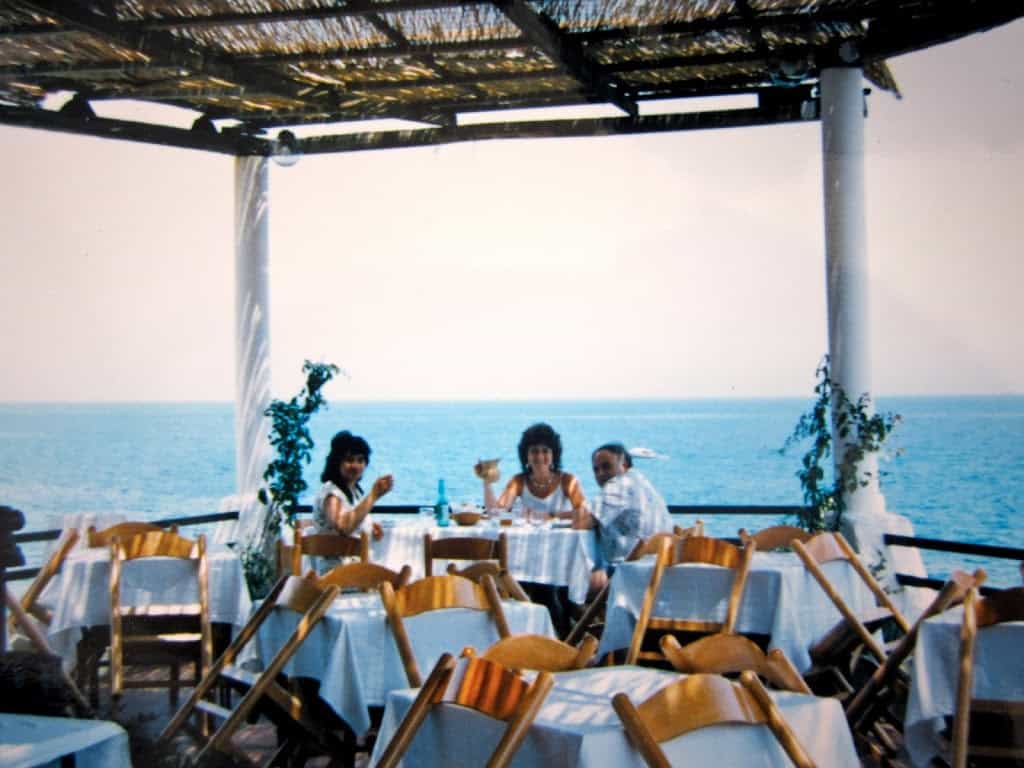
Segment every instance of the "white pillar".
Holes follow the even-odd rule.
[[[862,394],[871,393],[870,328],[865,206],[864,155],[864,101],[861,69],[855,67],[828,68],[821,73],[821,114],[822,126],[828,321],[832,378],[854,403]],[[869,484],[846,496],[848,512],[885,510],[879,491],[877,459],[872,453],[861,462],[860,471]],[[841,460],[843,447],[834,432],[835,458]]]
[[[829,350],[832,377],[852,401],[871,391],[868,252],[866,238],[864,150],[864,97],[862,89],[862,70],[854,66],[824,69],[820,77],[823,162]],[[846,506],[841,529],[890,591],[896,592],[902,609],[913,619],[929,599],[920,589],[900,589],[893,575],[898,572],[922,576],[927,574],[918,549],[885,546],[883,536],[888,532],[913,536],[913,526],[907,517],[888,513],[879,487],[877,455],[869,454],[859,464],[860,479],[868,484],[844,495]],[[834,457],[841,461],[843,446],[833,429]]]
[[[248,542],[261,531],[265,511],[254,499],[271,456],[268,437],[270,420],[263,414],[271,399],[269,322],[268,229],[268,184],[267,159],[262,157],[242,156],[236,158],[235,172],[235,444],[237,493],[242,514],[239,524],[238,539]]]

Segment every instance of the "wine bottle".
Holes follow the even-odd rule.
[[[434,507],[434,512],[436,525],[440,527],[446,527],[449,523],[449,504],[446,493],[445,481],[442,477],[438,482],[438,495]]]

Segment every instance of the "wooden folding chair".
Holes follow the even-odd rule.
[[[605,608],[610,587],[610,580],[590,602],[585,605],[583,612],[564,639],[566,643],[573,645],[579,642],[585,633],[589,631],[599,632],[602,624],[603,611]],[[646,556],[657,554],[661,546],[661,541],[669,540],[674,548],[685,538],[703,534],[703,522],[698,520],[691,528],[685,529],[675,526],[673,533],[657,533],[646,539],[640,540],[627,557],[625,561],[634,561]]]
[[[683,673],[737,674],[746,670],[754,672],[774,688],[808,694],[813,693],[782,649],[773,649],[766,654],[762,649],[750,640],[740,635],[714,634],[699,639],[685,646],[681,645],[676,637],[668,634],[661,639],[661,651],[676,670]]]
[[[349,536],[329,533],[313,534],[302,534],[302,527],[296,527],[294,534],[294,543],[290,550],[291,562],[291,574],[297,576],[302,574],[302,556],[328,558],[327,563],[340,564],[340,558],[358,558],[359,562],[368,563],[370,547],[368,534],[364,531],[357,536]]]
[[[337,566],[319,576],[318,581],[319,587],[336,586],[342,592],[366,592],[377,591],[381,583],[390,583],[396,591],[410,582],[412,571],[411,566],[405,564],[399,572],[394,571],[376,563],[362,562],[354,562]]]
[[[627,656],[627,664],[635,664],[639,660],[664,661],[664,656],[658,651],[645,651],[642,646],[649,630],[706,634],[721,633],[734,634],[740,606],[755,547],[751,545],[739,548],[721,540],[705,537],[691,537],[675,541],[666,538],[662,540],[655,565],[642,604]],[[689,563],[704,563],[731,569],[733,573],[725,621],[683,619],[667,616],[654,616],[653,612],[666,568]]]
[[[345,744],[327,727],[309,714],[307,703],[279,683],[278,676],[328,610],[339,592],[336,586],[319,584],[314,573],[302,578],[288,575],[280,579],[233,641],[195,688],[189,698],[158,737],[158,745],[167,743],[186,725],[193,714],[212,716],[221,723],[211,735],[202,728],[189,730],[201,748],[194,764],[203,764],[204,758],[216,752],[247,765],[252,761],[233,742],[234,734],[258,707],[278,727],[279,747],[269,762],[281,761],[314,743],[321,751],[336,755],[351,756],[354,745]],[[274,609],[293,611],[301,615],[296,628],[260,674],[250,672],[236,665],[240,653],[256,635],[261,626]],[[232,710],[207,698],[218,687],[227,687],[244,693]]]
[[[76,529],[66,529],[61,535],[53,552],[20,598],[19,604],[23,611],[45,625],[49,624],[52,617],[48,608],[37,603],[38,599],[47,585],[57,573],[68,554],[80,538]],[[9,628],[13,628],[14,616],[9,617]]]
[[[752,534],[748,532],[745,528],[741,528],[738,533],[741,542],[745,545],[747,541],[752,540],[756,543],[758,552],[764,552],[782,549],[790,549],[794,539],[804,543],[808,541],[816,535],[798,527],[789,525],[775,525],[760,530]]]
[[[692,526],[686,527],[677,525],[673,526],[673,535],[682,538],[693,536],[702,537],[705,535],[704,528],[704,523],[701,519],[697,519]]]
[[[110,684],[112,701],[115,709],[125,688],[168,687],[172,706],[177,706],[181,666],[188,664],[194,665],[190,685],[197,685],[210,667],[212,652],[212,634],[209,616],[208,569],[204,536],[200,534],[194,542],[169,531],[159,530],[123,538],[114,535],[111,544],[110,581]],[[122,576],[126,563],[149,558],[176,559],[189,565],[195,581],[198,602],[174,604],[122,604]],[[168,667],[168,677],[160,679],[147,676],[141,679],[126,679],[125,666]]]
[[[978,569],[972,576],[956,570],[937,594],[931,603],[856,693],[845,705],[846,716],[855,737],[866,749],[873,749],[870,738],[878,734],[878,724],[883,721],[902,732],[902,715],[909,684],[902,666],[913,653],[921,624],[927,619],[944,611],[963,600],[971,589],[977,588],[987,578],[984,570]],[[887,752],[893,748],[884,738],[882,745]]]
[[[439,659],[413,703],[389,742],[376,768],[395,768],[412,743],[419,728],[434,708],[452,704],[471,708],[485,715],[507,723],[500,740],[486,763],[487,768],[501,768],[508,765],[519,747],[554,683],[553,675],[541,671],[530,684],[518,674],[489,659],[481,657],[465,657],[457,661],[451,654],[444,654]]]
[[[1009,621],[1024,621],[1024,587],[998,591],[979,600],[976,589],[969,590],[964,600],[960,644],[958,688],[952,738],[952,768],[966,768],[968,761],[976,765],[992,762],[998,764],[1013,761],[1018,765],[1024,763],[1024,702],[973,698],[973,692],[975,643],[978,632],[993,625]]]
[[[481,656],[511,669],[558,672],[582,669],[591,661],[598,647],[598,640],[591,635],[585,635],[579,647],[542,635],[530,634],[517,634],[500,640],[485,650]]]
[[[458,569],[455,563],[449,563],[446,570],[447,574],[462,576],[480,584],[483,576],[488,575],[493,578],[500,594],[503,599],[511,599],[523,602],[531,602],[530,598],[516,579],[510,575],[507,570],[502,569],[498,562],[489,560],[474,562],[462,569]]]
[[[430,611],[451,608],[464,608],[487,611],[492,615],[500,638],[509,637],[510,632],[496,585],[489,575],[482,576],[481,585],[460,576],[446,575],[421,579],[395,591],[390,583],[380,584],[380,591],[387,617],[387,622],[396,642],[410,687],[421,687],[422,679],[404,622],[405,618]]]
[[[638,705],[634,705],[626,693],[618,693],[613,697],[612,704],[633,744],[650,768],[671,768],[671,764],[660,745],[669,740],[709,725],[732,724],[769,728],[794,764],[800,768],[812,768],[814,764],[754,672],[741,672],[739,684],[718,675],[708,674],[692,674],[662,689]]]
[[[902,635],[909,630],[910,624],[865,566],[844,537],[838,531],[818,534],[806,540],[795,538],[789,544],[843,618],[817,641],[808,651],[814,667],[804,675],[814,691],[820,695],[837,695],[845,699],[860,682],[857,670],[865,651],[873,657],[873,664],[881,663],[887,654],[884,644],[877,639],[877,634]],[[875,598],[876,606],[867,612],[858,613],[849,606],[825,573],[822,566],[833,561],[844,561],[853,569]]]
[[[508,570],[507,553],[507,535],[503,532],[495,539],[479,537],[457,537],[434,539],[430,533],[424,535],[424,574],[428,577],[433,576],[433,559],[446,560],[477,561],[496,560],[501,570]]]

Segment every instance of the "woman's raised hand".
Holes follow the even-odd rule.
[[[474,466],[474,471],[475,475],[486,483],[492,483],[497,481],[500,477],[500,472],[497,465],[500,459],[490,459],[486,460],[480,459]]]
[[[377,499],[389,493],[393,489],[394,481],[393,476],[389,474],[377,478],[374,482],[372,488],[372,492]]]

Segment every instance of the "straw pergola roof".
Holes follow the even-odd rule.
[[[209,0],[0,0],[0,123],[242,154],[271,154],[281,144],[272,138],[280,127],[304,126],[298,148],[306,154],[508,137],[593,135],[765,124],[818,118],[816,83],[823,67],[859,65],[878,88],[899,93],[885,59],[1008,22],[1024,14],[1024,2],[1001,0]],[[190,129],[98,117],[93,106],[111,99],[130,99],[189,108],[201,114]],[[753,95],[756,107],[678,114],[656,114],[658,100],[727,95]],[[510,121],[499,113],[508,109],[613,104],[615,117]],[[340,136],[311,126],[381,119],[412,121],[404,130],[379,131],[362,128]],[[470,123],[459,115],[496,111],[492,122]],[[63,92],[76,94],[59,109],[46,97]]]

